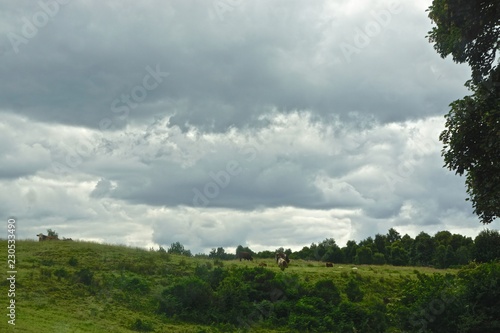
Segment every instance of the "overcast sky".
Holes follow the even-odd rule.
[[[464,179],[443,168],[439,138],[449,103],[468,94],[463,84],[470,76],[469,68],[439,57],[425,37],[432,25],[425,12],[432,0],[404,1],[374,0],[292,1],[288,0],[138,1],[19,0],[0,3],[0,209],[6,218],[16,216],[18,237],[36,239],[35,235],[51,227],[62,237],[144,247],[167,247],[176,240],[196,254],[221,246],[232,252],[239,243],[256,251],[281,247],[296,249],[333,237],[341,247],[350,239],[357,241],[392,228],[411,235],[447,230],[473,237],[484,227],[472,213],[471,203],[466,201]],[[487,227],[498,229],[498,221]]]

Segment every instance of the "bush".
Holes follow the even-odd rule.
[[[88,286],[90,286],[93,280],[93,274],[88,268],[84,268],[77,272],[75,274],[77,281],[78,282]]]
[[[69,265],[74,267],[78,265],[78,260],[76,258],[72,257],[68,260],[68,263]]]
[[[357,281],[353,279],[350,279],[346,286],[345,292],[350,302],[359,302],[363,300],[364,294],[361,290]]]
[[[130,328],[135,331],[142,332],[149,332],[154,330],[153,325],[153,324],[147,321],[144,321],[140,319],[136,319],[136,321],[132,324]]]
[[[251,310],[251,304],[249,295],[250,293],[250,288],[248,284],[235,276],[229,276],[221,282],[219,287],[217,290],[215,298],[215,312],[217,312],[217,318],[222,321],[237,324],[241,314],[249,314]]]
[[[341,295],[339,290],[332,280],[321,280],[316,282],[311,293],[312,295],[320,298],[324,300],[327,304],[337,305],[341,300]]]
[[[289,319],[289,327],[297,330],[301,332],[311,331],[314,332],[324,332],[331,331],[333,326],[333,320],[328,315],[331,311],[330,307],[326,304],[324,300],[318,297],[310,297],[306,296],[301,298],[295,305]]]
[[[180,281],[171,287],[166,289],[162,292],[161,299],[159,303],[159,312],[164,313],[169,316],[172,316],[176,314],[181,315],[185,320],[205,322],[207,312],[210,308],[213,297],[213,293],[209,285],[205,282],[197,277],[193,277],[182,278]]]
[[[62,278],[66,278],[69,274],[64,268],[60,268],[56,270],[55,269],[54,274],[57,278],[58,276],[58,280],[60,280]]]
[[[52,272],[51,269],[45,268],[41,268],[40,271],[42,278],[50,278],[52,276]]]

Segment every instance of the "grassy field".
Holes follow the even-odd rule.
[[[283,276],[296,276],[304,282],[310,284],[323,279],[330,279],[341,289],[345,286],[348,277],[355,275],[364,282],[362,286],[369,302],[371,297],[385,297],[389,299],[404,279],[415,277],[417,271],[421,273],[455,273],[455,270],[440,270],[418,267],[364,266],[341,265],[328,268],[319,262],[298,260],[292,261],[289,268],[282,273],[272,259],[256,259],[252,262],[244,261],[222,261],[173,255],[162,252],[119,246],[76,241],[42,242],[25,240],[16,242],[15,326],[8,324],[9,288],[7,258],[7,240],[0,240],[0,247],[6,250],[0,259],[4,277],[1,283],[1,303],[3,311],[0,332],[135,332],[140,331],[163,332],[230,332],[235,330],[221,325],[208,326],[186,323],[157,313],[158,301],[163,290],[182,277],[193,275],[197,267],[221,267],[228,270],[244,267],[256,267],[263,262],[267,264],[267,269]],[[281,332],[277,330],[254,327],[253,332]]]

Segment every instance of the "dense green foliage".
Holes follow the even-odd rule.
[[[359,265],[354,270],[351,265],[336,264],[327,268],[321,261],[292,260],[289,267],[283,272],[278,268],[274,259],[255,259],[254,262],[172,254],[164,250],[147,250],[82,242],[50,242],[18,241],[16,245],[17,263],[16,306],[16,331],[25,332],[303,332],[496,332],[499,327],[500,310],[499,293],[500,263],[470,264],[459,271],[382,265],[378,266]],[[454,248],[461,244],[460,238],[442,232],[431,237],[431,241],[441,244],[436,248]],[[377,248],[377,252],[407,246],[403,245],[383,247],[378,235],[372,246],[362,240],[362,247]],[[497,240],[496,232],[485,232],[480,236],[488,240]],[[322,258],[336,242],[329,240],[322,243],[325,248]],[[0,331],[7,332],[13,328],[4,321],[0,325]],[[3,295],[9,287],[8,280],[0,283]],[[391,231],[392,243],[404,240]],[[496,243],[487,241],[482,246],[490,250]],[[422,243],[428,242],[429,237],[421,236]],[[0,241],[0,246],[6,248],[7,241]],[[266,263],[267,267],[259,267],[259,263]],[[5,257],[0,263],[5,266]]]
[[[500,267],[499,263],[478,265],[472,264],[462,270],[456,275],[426,275],[418,274],[418,280],[407,281],[402,291],[399,305],[395,306],[392,311],[402,324],[402,328],[407,332],[498,332],[500,328],[500,292],[499,288],[500,278]]]
[[[446,129],[441,133],[440,140],[445,144],[442,152],[446,167],[460,175],[466,174],[466,187],[475,212],[483,223],[490,223],[500,215],[500,66],[494,62],[500,45],[500,2],[479,0],[434,0],[429,9],[429,18],[437,25],[428,33],[429,40],[442,58],[451,55],[456,63],[466,63],[472,68],[472,79],[465,84],[474,93],[450,104],[451,109],[446,116]]]
[[[401,236],[395,229],[391,228],[386,235],[377,234],[374,238],[370,237],[357,243],[353,240],[347,242],[346,246],[340,248],[333,239],[327,239],[318,244],[313,243],[310,247],[305,247],[299,251],[291,253],[290,258],[295,259],[314,260],[348,264],[368,264],[379,265],[390,264],[396,266],[431,266],[439,268],[457,267],[466,264],[470,261],[487,262],[500,258],[500,234],[494,230],[484,230],[474,239],[457,234],[452,234],[448,231],[441,231],[432,236],[422,232],[413,239],[408,235]],[[257,257],[267,258],[266,254],[262,257],[258,252]]]

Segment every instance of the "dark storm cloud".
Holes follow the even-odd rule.
[[[101,122],[110,118],[113,127],[122,127],[131,119],[146,121],[154,114],[176,113],[171,123],[183,127],[187,123],[210,130],[223,131],[230,126],[243,126],[254,121],[270,105],[286,110],[307,109],[324,117],[334,114],[346,116],[352,110],[367,115],[375,114],[381,122],[399,121],[440,113],[454,92],[446,90],[436,94],[431,87],[438,84],[438,77],[429,70],[439,59],[425,39],[426,28],[410,30],[401,25],[408,19],[420,24],[426,20],[423,14],[411,11],[412,5],[396,3],[394,13],[389,12],[388,5],[380,3],[353,16],[344,16],[346,3],[329,9],[326,3],[287,2],[279,1],[272,5],[243,3],[224,13],[222,21],[210,3],[201,4],[189,1],[173,1],[166,3],[148,3],[133,7],[126,3],[113,1],[104,3],[86,3],[72,2],[62,5],[46,24],[38,28],[37,34],[16,48],[9,36],[14,33],[21,36],[27,21],[34,23],[33,15],[44,11],[39,5],[26,3],[11,15],[5,15],[3,47],[9,50],[3,56],[0,72],[4,79],[0,91],[1,108],[23,113],[36,120],[99,128],[112,126]],[[356,42],[371,23],[380,27],[361,48]],[[346,43],[360,50],[348,60],[339,47],[340,43]],[[378,23],[372,11],[390,13],[385,22]],[[152,71],[169,75],[160,75],[158,80],[148,79]],[[153,88],[140,90],[146,81]],[[324,11],[333,16],[325,18]]]
[[[184,1],[80,1],[46,0],[42,2],[20,1],[0,4],[0,187],[0,209],[23,220],[20,237],[30,237],[51,227],[67,237],[148,247],[181,242],[195,253],[220,246],[234,249],[240,243],[258,250],[282,246],[297,249],[331,236],[340,244],[385,232],[391,227],[408,233],[452,228],[474,235],[478,227],[465,194],[463,180],[443,169],[438,138],[450,102],[466,94],[463,84],[470,74],[466,68],[440,58],[425,38],[431,26],[424,9],[431,3],[399,1],[214,1],[206,2]]]

